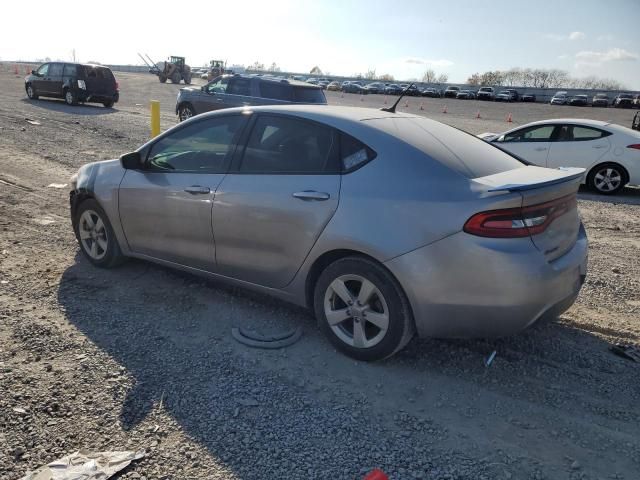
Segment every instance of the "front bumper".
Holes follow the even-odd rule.
[[[529,326],[544,316],[557,316],[571,306],[578,295],[587,273],[587,238],[582,224],[577,241],[571,251],[549,263],[528,238],[503,240],[480,238],[461,232],[391,260],[385,264],[401,283],[412,307],[418,335],[422,337],[453,338],[479,338],[500,337],[516,333]]]

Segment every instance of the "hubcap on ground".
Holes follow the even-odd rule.
[[[610,192],[618,188],[622,182],[622,178],[621,173],[614,168],[608,167],[600,170],[595,174],[594,181],[596,188],[601,191],[606,192]]]
[[[378,288],[370,281],[359,275],[342,275],[331,282],[325,294],[324,305],[324,312],[331,329],[341,341],[355,348],[369,348],[378,344],[385,336],[389,327],[389,311],[386,301]]]
[[[106,254],[108,246],[108,239],[106,229],[102,220],[96,212],[91,210],[85,210],[80,218],[78,229],[81,242],[86,253],[95,260],[101,260]]]

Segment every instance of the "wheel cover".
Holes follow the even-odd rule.
[[[184,107],[180,109],[180,120],[183,121],[188,119],[192,117],[194,115],[189,107]]]
[[[336,336],[343,342],[351,347],[364,349],[373,347],[382,341],[389,328],[389,311],[386,300],[378,288],[369,280],[359,275],[350,274],[337,277],[327,288],[324,299],[324,311],[328,324]]]
[[[85,210],[82,214],[79,220],[78,231],[82,246],[85,252],[94,260],[101,260],[106,255],[109,241],[106,229],[103,221],[95,211],[91,210]]]
[[[73,96],[71,92],[69,91],[67,91],[65,95],[65,99],[68,104],[72,104],[73,102]]]
[[[616,167],[605,167],[598,170],[594,176],[594,184],[597,190],[604,192],[610,192],[619,188],[622,182],[622,174]]]
[[[33,93],[33,89],[31,85],[30,84],[27,88],[27,94],[29,98],[32,98],[34,96]]]

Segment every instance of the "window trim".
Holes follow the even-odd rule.
[[[165,171],[161,171],[151,168],[150,163],[150,154],[156,144],[165,138],[190,126],[196,125],[215,118],[226,119],[236,117],[246,117],[246,115],[238,111],[233,113],[226,113],[222,115],[209,116],[191,121],[182,122],[175,127],[165,132],[146,144],[139,150],[143,159],[142,171],[149,173],[174,174],[178,174],[183,173],[204,175],[227,174],[230,170],[238,151],[238,148],[241,144],[251,119],[245,119],[233,139],[228,157],[223,165],[220,172],[174,171],[169,170]]]
[[[228,173],[239,175],[283,175],[290,176],[294,175],[298,176],[319,175],[342,175],[343,171],[339,154],[339,130],[329,125],[293,115],[275,112],[253,113],[236,148],[234,156]],[[271,171],[255,172],[244,172],[240,170],[248,144],[257,122],[261,117],[278,117],[298,121],[323,127],[330,130],[334,139],[327,164],[327,171],[319,172],[275,172]]]

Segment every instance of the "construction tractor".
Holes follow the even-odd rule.
[[[207,80],[210,81],[219,76],[225,73],[226,62],[219,60],[211,60],[207,77]]]
[[[149,68],[149,72],[157,75],[161,83],[165,83],[169,79],[173,83],[179,83],[183,79],[186,85],[191,83],[191,70],[190,66],[186,65],[184,57],[171,56],[167,61],[156,64],[147,54],[146,59],[140,54],[138,54],[140,57]]]

